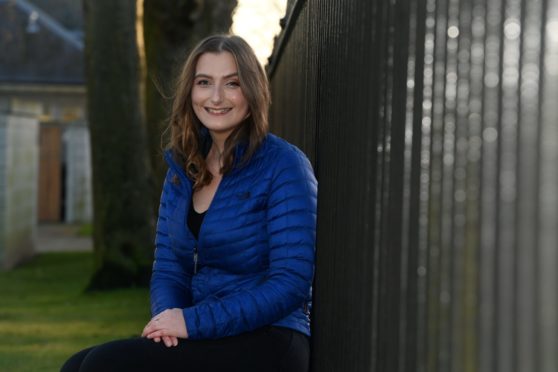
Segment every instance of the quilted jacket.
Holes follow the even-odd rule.
[[[317,198],[317,184],[309,161],[298,148],[269,133],[247,164],[236,163],[232,170],[223,177],[205,217],[197,240],[188,228],[186,220],[192,192],[192,182],[170,152],[164,154],[169,166],[162,193],[157,226],[155,257],[150,288],[152,315],[170,308],[182,308],[190,339],[211,339],[234,335],[270,324],[294,329],[308,335],[310,331],[311,282],[313,278]],[[245,147],[238,145],[235,160],[242,156]]]

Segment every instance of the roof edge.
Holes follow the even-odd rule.
[[[49,30],[57,35],[79,50],[81,51],[84,49],[83,42],[78,38],[74,34],[64,27],[57,21],[50,16],[42,10],[34,5],[33,5],[25,0],[12,0],[21,10],[28,14],[35,12],[39,15],[38,22],[45,26]],[[0,2],[5,2],[8,0],[0,0]]]
[[[5,93],[39,93],[62,94],[86,94],[86,88],[84,85],[64,84],[39,84],[25,83],[21,84],[9,83],[4,83],[0,82],[0,94]]]

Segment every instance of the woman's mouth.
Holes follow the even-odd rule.
[[[223,115],[229,112],[233,108],[223,108],[219,109],[213,108],[205,107],[205,110],[209,113],[213,115]]]

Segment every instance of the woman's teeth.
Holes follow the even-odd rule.
[[[207,108],[206,109],[207,111],[212,114],[224,114],[231,110],[230,108],[217,109]]]

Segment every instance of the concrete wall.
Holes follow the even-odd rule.
[[[65,148],[64,161],[66,165],[66,179],[65,222],[72,223],[79,223],[90,222],[92,219],[92,186],[91,155],[89,133],[87,126],[82,121],[66,126],[63,139]]]
[[[0,114],[0,269],[6,269],[14,266],[22,260],[32,255],[34,251],[36,228],[37,190],[38,174],[38,120],[29,116],[19,116],[12,114]]]

